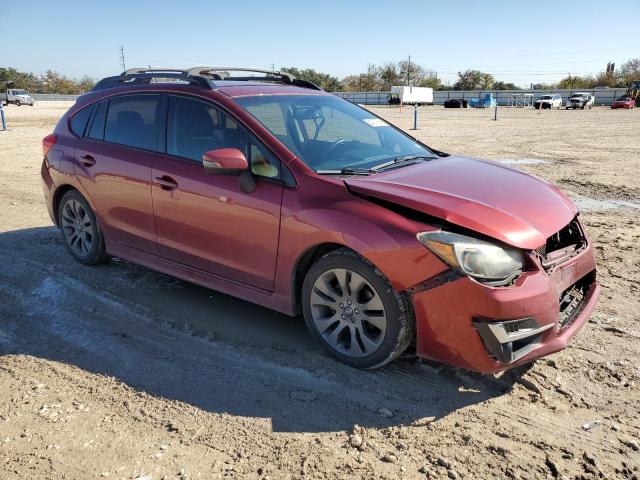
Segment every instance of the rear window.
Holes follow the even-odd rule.
[[[154,95],[129,95],[112,99],[109,104],[104,136],[105,141],[148,150],[157,150],[158,140],[158,124],[157,120],[160,96]]]
[[[87,124],[95,105],[91,105],[82,109],[73,115],[70,120],[70,128],[73,133],[78,136],[82,137],[86,128]]]

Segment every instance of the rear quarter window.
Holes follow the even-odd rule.
[[[84,108],[77,112],[71,117],[69,125],[72,132],[81,138],[84,134],[87,124],[95,106],[96,105],[91,105]]]
[[[98,106],[90,126],[87,136],[92,139],[99,140],[103,140],[105,123],[106,116],[108,103],[107,101],[102,101]]]

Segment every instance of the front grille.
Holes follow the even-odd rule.
[[[534,250],[538,255],[544,268],[548,270],[564,262],[578,253],[586,246],[586,238],[577,217],[556,233],[549,237],[544,245]]]
[[[577,317],[586,303],[588,291],[595,280],[595,271],[592,271],[584,277],[579,280],[570,287],[563,291],[560,296],[559,307],[558,330],[568,327]]]

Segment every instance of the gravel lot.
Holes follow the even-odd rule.
[[[500,109],[498,122],[493,121],[493,111],[420,108],[418,137],[440,150],[505,161],[555,183],[577,201],[596,249],[603,294],[595,315],[567,350],[502,376],[483,376],[406,357],[374,372],[357,372],[328,358],[311,341],[300,318],[290,318],[116,259],[100,267],[85,267],[71,260],[47,214],[40,186],[41,142],[70,104],[43,101],[34,107],[6,107],[10,131],[0,133],[0,478],[33,479],[193,479],[197,478],[278,479],[347,479],[640,478],[640,149],[640,109],[629,111],[596,108],[587,111]],[[371,108],[403,129],[412,126],[413,108]]]

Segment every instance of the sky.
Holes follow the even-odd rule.
[[[638,0],[616,2],[574,1],[421,1],[415,0],[393,1],[322,1],[184,0],[180,2],[145,1],[34,1],[11,2],[2,9],[0,28],[0,67],[12,67],[38,74],[51,69],[76,79],[86,74],[97,79],[121,72],[120,47],[124,47],[126,67],[185,67],[205,65],[244,66],[269,69],[290,66],[315,69],[340,77],[366,71],[368,65],[401,60],[406,58],[436,72],[444,81],[455,82],[458,71],[473,68],[492,73],[497,79],[525,87],[531,83],[554,82],[570,74],[597,74],[612,60],[619,66],[630,58],[640,57],[640,34],[635,20],[621,24],[616,21],[639,9]]]

